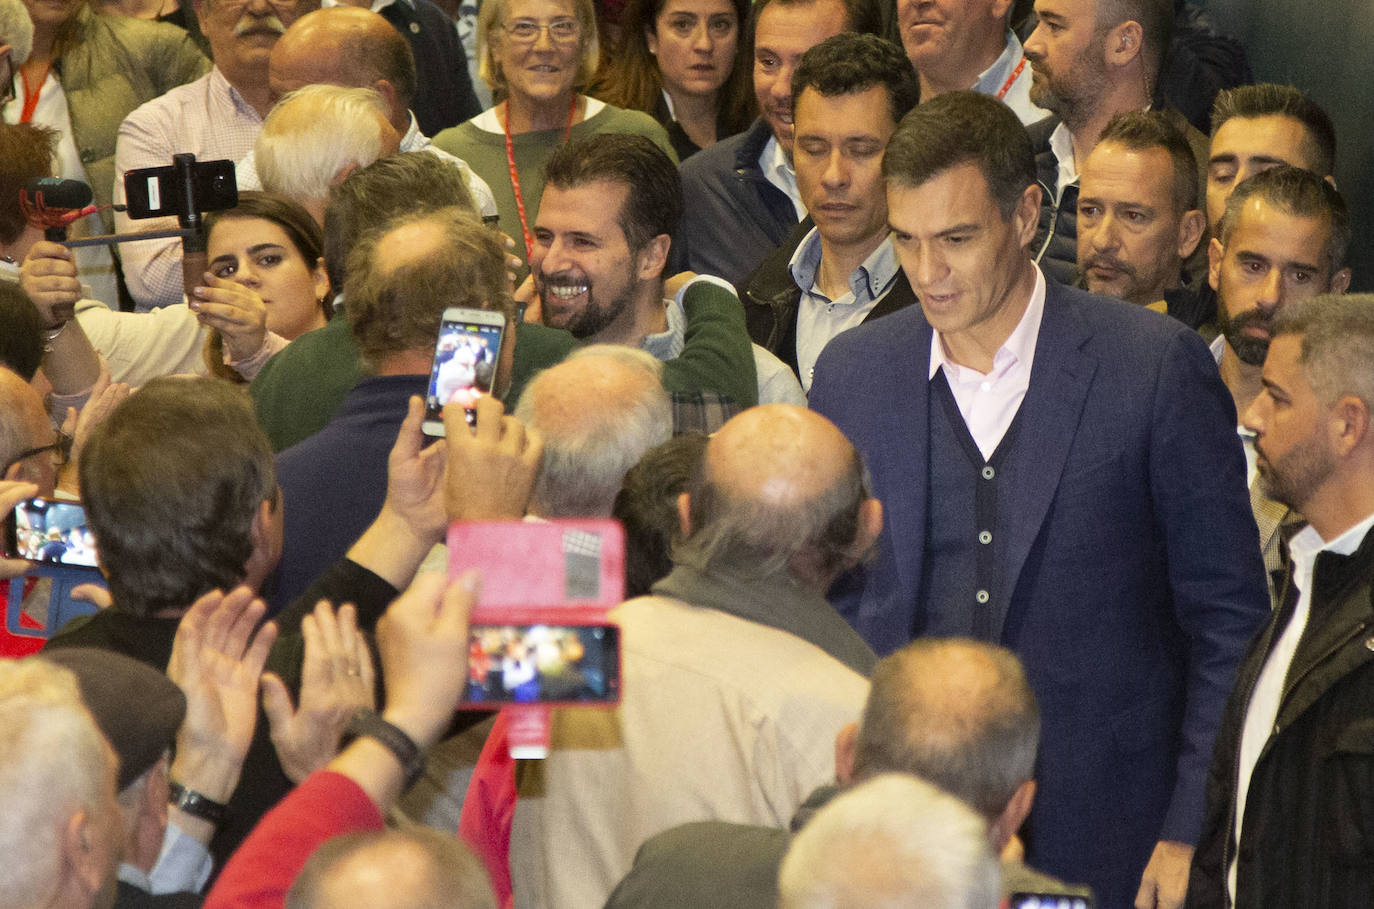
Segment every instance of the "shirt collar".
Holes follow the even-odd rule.
[[[1004,86],[1024,55],[1022,44],[1009,28],[1006,34],[1006,43],[1003,51],[988,69],[984,70],[971,88],[975,92],[995,96]]]
[[[373,0],[370,7],[371,12],[378,13],[398,0]],[[329,8],[347,5],[341,0],[321,0],[321,6],[324,8]],[[416,6],[414,0],[401,0],[413,9]]]
[[[1035,273],[1035,284],[1027,308],[1017,325],[994,356],[993,368],[989,376],[996,377],[1018,364],[1023,364],[1027,375],[1032,367],[1037,339],[1044,312],[1046,285],[1043,274],[1037,265],[1032,263]],[[928,378],[933,379],[939,369],[947,364],[953,369],[962,368],[946,357],[940,334],[937,330],[932,336],[929,374]]]
[[[240,92],[228,80],[221,70],[216,66],[211,69],[210,84],[211,91],[225,94],[238,112],[261,122],[261,117],[255,109],[245,101]]]
[[[1289,552],[1295,563],[1314,560],[1318,552],[1328,551],[1338,555],[1347,556],[1356,552],[1370,530],[1374,528],[1374,513],[1329,542],[1324,542],[1318,533],[1310,524],[1292,538],[1289,544]]]
[[[890,236],[885,238],[851,274],[848,283],[855,302],[876,299],[888,289],[895,278],[899,266]],[[822,256],[822,247],[818,228],[813,228],[803,239],[788,263],[788,269],[797,287],[805,293],[811,291],[815,284]]]
[[[1060,188],[1074,182],[1078,177],[1074,152],[1072,133],[1064,123],[1060,122],[1054,129],[1049,138],[1049,144],[1058,164],[1059,180]]]
[[[666,314],[667,328],[662,332],[646,336],[639,346],[661,361],[667,361],[675,358],[681,353],[684,343],[686,319],[680,304],[675,301],[664,299]]]

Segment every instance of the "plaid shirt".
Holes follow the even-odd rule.
[[[127,171],[140,168],[171,166],[173,154],[190,152],[200,161],[226,159],[237,162],[250,152],[263,121],[217,68],[198,80],[176,88],[136,109],[120,126],[116,150],[116,179],[112,194],[116,203],[125,203],[123,177]],[[178,303],[183,300],[182,250],[179,238],[121,243],[120,250],[128,288],[141,310]],[[175,217],[131,221],[125,213],[115,213],[116,230],[121,233],[177,228]]]

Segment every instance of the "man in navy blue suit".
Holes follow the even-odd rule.
[[[1048,873],[1092,884],[1105,907],[1180,905],[1201,820],[1204,781],[1218,720],[1244,648],[1269,611],[1232,401],[1202,340],[1182,324],[1140,308],[1064,287],[1046,278],[1028,256],[1041,202],[1030,139],[1010,109],[986,96],[953,92],[921,105],[905,118],[888,147],[883,166],[897,256],[922,305],[838,335],[817,361],[810,404],[840,426],[864,456],[887,517],[877,558],[832,589],[831,600],[881,655],[917,636],[971,636],[1004,644],[1020,654],[1045,715],[1038,793],[1028,832],[1029,860]]]

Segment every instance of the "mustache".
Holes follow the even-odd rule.
[[[242,18],[236,23],[233,33],[235,37],[241,37],[247,34],[257,32],[269,32],[279,35],[283,34],[286,28],[280,19],[274,13],[264,17],[248,17]]]
[[[1106,267],[1118,271],[1127,276],[1136,277],[1138,272],[1133,266],[1115,257],[1107,255],[1093,255],[1085,260],[1082,269],[1085,274],[1094,267]]]

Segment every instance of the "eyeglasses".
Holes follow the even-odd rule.
[[[31,457],[50,451],[54,453],[53,460],[55,466],[59,468],[66,465],[70,457],[73,441],[73,437],[59,431],[55,442],[42,446],[31,448],[21,452],[0,468],[0,475],[4,474],[13,466]]]
[[[581,27],[579,22],[572,18],[562,18],[543,25],[531,20],[521,20],[502,27],[513,43],[524,44],[533,44],[538,38],[541,31],[547,30],[551,41],[564,44],[576,42],[580,36]]]

